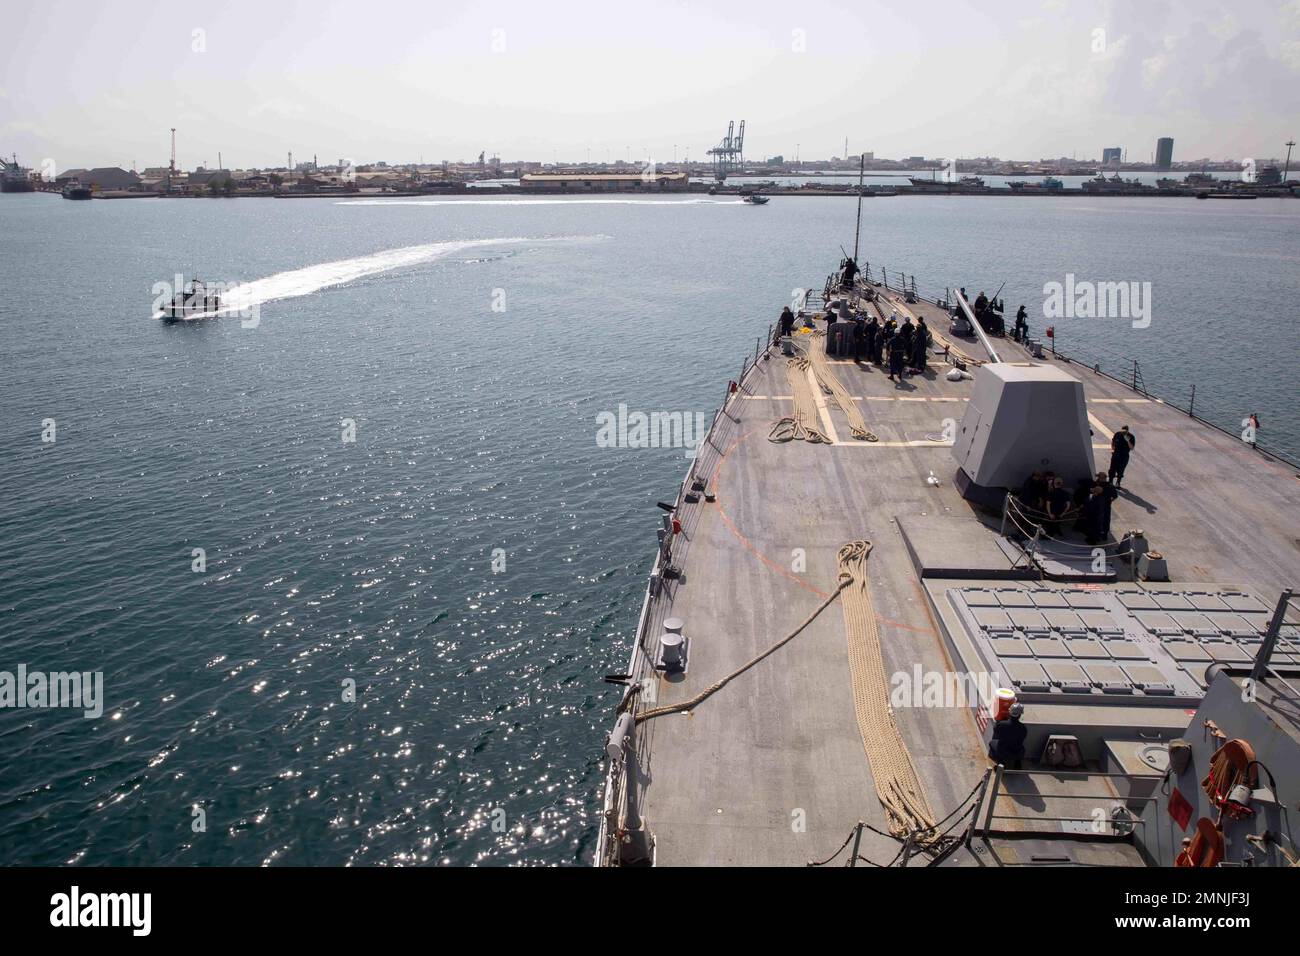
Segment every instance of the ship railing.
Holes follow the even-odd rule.
[[[863,262],[855,280],[854,287],[856,291],[863,292],[870,286],[882,288],[887,291],[901,293],[917,301],[925,301],[942,308],[949,308],[952,301],[951,290],[918,286],[914,275],[890,270],[884,266],[874,266],[869,262]],[[840,275],[836,273],[827,278],[822,298],[823,304],[833,298],[833,293],[839,290]]]
[[[1012,493],[1008,492],[1004,497],[1000,535],[1018,547],[1027,560],[1029,567],[1036,568],[1043,579],[1047,577],[1043,559],[1050,559],[1064,563],[1102,560],[1105,570],[1094,568],[1093,574],[1109,573],[1113,568],[1118,576],[1118,560],[1130,561],[1133,580],[1137,579],[1137,562],[1131,560],[1134,532],[1130,531],[1114,541],[1092,545],[1075,541],[1070,541],[1048,534],[1044,526],[1047,521],[1064,522],[1077,517],[1078,512],[1076,508],[1055,519],[1023,503]],[[1015,536],[1007,534],[1010,528],[1016,532]],[[1104,565],[1107,560],[1114,562],[1111,566]]]
[[[1196,413],[1197,386],[1194,381],[1189,385],[1159,377],[1151,378],[1149,367],[1144,369],[1139,358],[1113,350],[1101,343],[1090,343],[1085,347],[1076,347],[1073,342],[1068,353],[1062,346],[1062,326],[1058,323],[1053,328],[1053,337],[1045,338],[1036,333],[1031,338],[1043,343],[1055,358],[1089,367],[1092,371],[1128,388],[1137,394],[1188,414],[1194,420],[1247,443],[1259,453],[1300,470],[1300,452],[1262,445],[1254,435],[1248,440],[1243,437],[1244,426],[1234,429],[1202,417]],[[873,284],[894,292],[912,292],[917,299],[950,309],[957,292],[951,288],[935,289],[918,287],[913,276],[864,261],[857,283],[859,289]],[[828,279],[819,307],[823,307],[838,287],[838,276],[832,275]],[[1188,388],[1186,404],[1172,396],[1179,394],[1182,388]],[[813,300],[810,294],[809,308]]]
[[[974,841],[1029,839],[1132,844],[1136,839],[1149,854],[1147,835],[1154,832],[1157,860],[1162,839],[1160,785],[1166,775],[1158,773],[1118,773],[1095,770],[1062,768],[1015,770],[1000,764],[987,768],[968,795],[931,830],[900,834],[886,832],[859,820],[838,849],[825,859],[810,861],[808,866],[821,867],[837,862],[851,843],[853,847],[842,865],[855,868],[860,861],[876,867],[908,866],[911,859],[924,854],[926,866],[938,866],[960,848],[971,852]],[[899,852],[887,863],[876,862],[859,854],[864,829],[899,842]],[[1096,793],[1070,790],[1046,793],[1035,782],[1041,780],[1056,788],[1072,778],[1088,781],[1098,779],[1110,790]],[[1048,801],[1074,801],[1053,813]],[[1018,801],[1020,812],[1004,805],[1007,800]],[[1148,831],[1147,807],[1156,806]],[[1037,801],[1039,808],[1025,807],[1025,800]]]
[[[1080,348],[1066,352],[1061,346],[1061,330],[1059,325],[1054,328],[1054,337],[1047,342],[1054,356],[1068,362],[1073,362],[1090,368],[1094,373],[1110,379],[1145,397],[1187,414],[1195,420],[1247,444],[1254,450],[1268,457],[1277,459],[1294,468],[1300,468],[1300,454],[1289,450],[1283,451],[1262,445],[1253,434],[1248,440],[1243,426],[1235,430],[1196,414],[1197,387],[1195,382],[1189,383],[1187,404],[1169,396],[1177,395],[1181,383],[1162,379],[1149,380],[1137,358],[1119,353],[1099,344],[1089,344],[1086,351]]]
[[[1234,429],[1196,414],[1197,387],[1195,382],[1190,383],[1186,405],[1171,397],[1179,393],[1183,383],[1161,378],[1151,379],[1149,368],[1144,370],[1139,358],[1118,352],[1098,343],[1089,343],[1086,350],[1072,344],[1069,353],[1062,348],[1062,327],[1058,324],[1053,327],[1054,335],[1043,342],[1055,358],[1083,365],[1145,397],[1186,413],[1192,418],[1225,434],[1244,441],[1241,429]],[[912,290],[917,298],[940,307],[950,307],[955,298],[955,290],[918,288],[913,277],[864,262],[862,271],[865,281],[882,284],[892,291]],[[1259,453],[1279,460],[1294,468],[1300,468],[1300,454],[1293,450],[1282,450],[1260,444],[1256,437],[1246,442]]]
[[[1064,522],[1078,517],[1079,507],[1073,506],[1060,517],[1056,518],[1020,501],[1014,493],[1008,492],[1003,501],[1003,517],[1000,534],[1006,538],[1008,524],[1027,539],[1036,538],[1040,542],[1049,542],[1061,548],[1091,554],[1098,552],[1121,554],[1127,552],[1123,539],[1108,543],[1095,545],[1062,539],[1047,534],[1044,526],[1046,522]]]
[[[1300,702],[1300,691],[1272,666],[1272,659],[1282,627],[1287,624],[1287,613],[1293,610],[1300,610],[1300,606],[1295,595],[1298,588],[1291,586],[1283,589],[1280,594],[1264,638],[1257,652],[1249,677],[1251,687],[1256,688],[1266,675],[1287,691],[1276,695],[1293,702]]]
[[[964,842],[968,848],[974,839],[1057,839],[1067,841],[1127,842],[1141,830],[1143,844],[1155,837],[1155,859],[1163,859],[1160,849],[1163,827],[1154,825],[1148,830],[1144,812],[1149,804],[1158,806],[1163,799],[1159,787],[1166,775],[1158,773],[1140,774],[1054,767],[1045,769],[1010,769],[999,763],[987,773]],[[1126,785],[1129,792],[1044,792],[1037,781],[1059,785],[1063,778]],[[1080,802],[1096,801],[1087,816],[1080,816],[1068,806],[1053,814],[1051,808],[1069,800],[1076,808]],[[1035,801],[1043,808],[1041,812],[1025,805],[1027,800]],[[1150,787],[1152,793],[1144,795],[1134,787]],[[1122,815],[1112,813],[1119,806],[1127,811]]]
[[[721,402],[703,439],[696,445],[691,463],[674,499],[672,516],[665,513],[659,535],[659,547],[649,577],[635,631],[627,693],[636,695],[627,705],[634,714],[650,704],[642,701],[639,689],[651,675],[655,653],[653,642],[671,608],[677,583],[663,574],[675,558],[679,560],[689,547],[692,529],[698,519],[699,509],[682,512],[686,495],[697,481],[703,480],[707,491],[710,472],[722,456],[727,427],[741,420],[730,407],[740,401],[743,393],[751,393],[752,376],[773,343],[774,328],[769,324],[766,336],[757,339],[752,357],[747,353],[743,356],[738,378],[728,382]],[[631,788],[637,785],[627,772],[626,761],[611,761],[607,769],[596,859],[598,866],[617,865],[619,847],[615,836],[623,827]],[[672,519],[675,515],[682,524],[683,535],[672,534]],[[634,729],[633,748],[642,745],[636,738],[642,731]]]
[[[1018,546],[1026,560],[1027,567],[1038,568],[1041,576],[1042,568],[1037,558],[1041,538],[1044,533],[1044,527],[1020,512],[1018,499],[1009,493],[1004,496],[1000,535]],[[1006,533],[1009,523],[1028,543],[1021,543]],[[1012,566],[1019,565],[1017,560]]]

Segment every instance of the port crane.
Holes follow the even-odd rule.
[[[712,157],[715,177],[719,182],[724,181],[728,173],[737,166],[743,165],[743,144],[745,128],[745,121],[741,119],[738,133],[734,119],[729,123],[727,135],[718,145],[708,150],[708,155]]]

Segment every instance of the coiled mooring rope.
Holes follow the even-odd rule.
[[[843,411],[849,422],[852,438],[873,442],[878,440],[877,436],[870,430],[860,409],[831,367],[824,348],[826,333],[819,330],[813,334],[813,339],[809,349],[810,360],[814,375],[821,388],[834,399],[835,404]]]
[[[812,443],[829,443],[830,439],[813,424],[817,417],[816,401],[807,374],[810,364],[808,358],[796,357],[787,362],[787,376],[794,399],[794,409],[792,415],[781,418],[773,425],[768,440],[775,442],[787,442],[793,440],[800,440]]]

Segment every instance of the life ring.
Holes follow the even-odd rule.
[[[1215,807],[1223,808],[1233,787],[1242,782],[1253,789],[1257,783],[1256,756],[1250,744],[1243,739],[1237,738],[1228,741],[1214,753],[1211,759],[1209,772],[1200,785]]]
[[[1209,818],[1203,817],[1197,821],[1195,834],[1186,848],[1180,852],[1175,861],[1175,867],[1215,867],[1222,861],[1224,853],[1224,840],[1223,835]]]

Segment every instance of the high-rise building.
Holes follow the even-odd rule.
[[[1157,143],[1156,158],[1156,165],[1158,169],[1165,170],[1170,169],[1172,165],[1173,141],[1172,137],[1163,137],[1158,139]]]
[[[1114,164],[1117,165],[1122,161],[1122,148],[1118,147],[1103,148],[1102,155],[1102,165],[1108,165]]]

